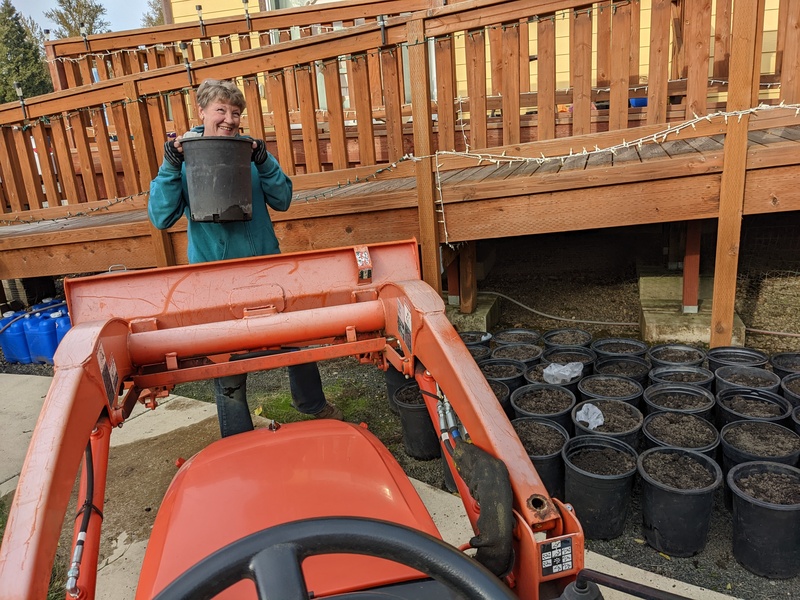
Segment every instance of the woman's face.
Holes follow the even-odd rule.
[[[215,101],[208,104],[205,108],[199,107],[199,114],[205,127],[204,135],[209,136],[234,136],[238,133],[241,117],[241,112],[239,108],[233,105],[219,101]]]

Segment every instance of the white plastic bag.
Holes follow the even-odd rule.
[[[543,378],[546,383],[560,385],[568,382],[580,376],[583,370],[583,364],[579,362],[571,362],[566,364],[550,363],[543,371]]]
[[[594,430],[604,424],[604,417],[602,412],[595,404],[587,403],[576,413],[575,417],[578,422],[586,423],[586,427],[590,430]]]

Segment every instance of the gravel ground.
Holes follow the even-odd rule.
[[[600,322],[637,323],[639,315],[635,260],[660,260],[661,242],[651,229],[643,228],[620,237],[619,232],[603,232],[495,241],[496,256],[502,257],[479,286],[480,290],[501,293],[541,312],[565,318],[566,322],[537,315],[506,300],[501,300],[501,319],[496,328],[530,328],[541,332],[562,327],[579,327],[590,332],[595,339],[605,337],[639,337],[638,325],[607,325]],[[641,532],[640,491],[637,483],[623,536],[611,541],[587,541],[588,549],[647,570],[744,599],[777,598],[800,598],[800,578],[773,581],[753,575],[740,566],[732,556],[730,514],[723,505],[721,490],[717,495],[708,543],[704,551],[691,558],[675,558],[660,554],[645,544]],[[365,421],[396,457],[409,475],[443,489],[444,483],[441,460],[417,461],[407,456],[403,450],[399,418],[388,409],[383,373],[371,367],[359,365],[353,359],[341,359],[320,365],[329,398],[343,408],[349,421]],[[288,381],[284,370],[251,375],[248,386],[252,408],[262,408],[264,415],[286,420],[299,418],[290,408],[286,413]],[[176,393],[205,400],[211,400],[210,383],[199,382],[178,387]],[[3,362],[0,366],[1,372],[52,375],[52,368],[44,365],[10,365]],[[780,351],[780,340],[771,339],[770,353]],[[596,321],[584,324],[578,320]]]

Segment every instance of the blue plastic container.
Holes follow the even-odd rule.
[[[36,313],[48,313],[53,311],[55,305],[63,304],[63,301],[58,299],[52,298],[44,298],[41,303],[34,304],[31,308],[31,312]]]
[[[630,106],[634,108],[646,107],[647,105],[647,98],[630,98]]]
[[[42,364],[53,364],[53,357],[57,344],[56,321],[50,317],[50,313],[35,313],[22,320],[23,324],[24,332],[30,354],[31,362]]]
[[[0,335],[0,346],[7,362],[14,364],[18,363],[27,364],[31,363],[31,358],[25,335],[23,323],[24,319],[20,319],[12,323],[15,318],[25,314],[24,311],[10,313],[5,313],[2,320],[0,320],[0,327],[10,324]]]
[[[60,344],[64,336],[71,327],[71,320],[68,313],[66,311],[58,310],[51,313],[51,318],[55,320],[56,332],[57,345]]]

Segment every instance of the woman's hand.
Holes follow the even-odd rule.
[[[167,140],[164,145],[164,159],[176,168],[180,169],[184,160],[184,155],[180,137],[173,140]]]
[[[256,165],[260,165],[267,161],[268,154],[265,142],[260,139],[255,139],[252,144],[253,149],[251,159]]]

